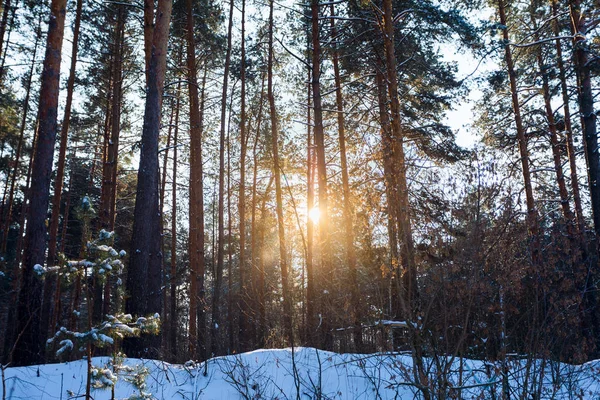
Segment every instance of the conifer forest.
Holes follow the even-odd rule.
[[[600,2],[592,0],[0,0],[0,359],[3,399],[11,398],[9,373],[31,365],[82,362],[87,373],[81,391],[64,398],[96,398],[93,390],[114,387],[124,358],[155,360],[192,369],[213,360],[241,360],[242,354],[261,349],[291,349],[294,389],[268,395],[230,370],[220,370],[242,398],[384,399],[393,387],[397,398],[445,399],[450,398],[598,398],[579,389],[563,387],[563,368],[587,365],[600,358],[600,158],[597,121],[600,99]],[[321,350],[333,357],[407,357],[410,367],[373,368],[356,358],[352,362],[376,388],[359,395],[332,395],[321,387]],[[293,349],[316,352],[320,379],[303,386]],[[473,366],[478,364],[486,378],[464,378]],[[92,363],[109,357],[111,369],[97,369]],[[145,393],[141,384],[138,398],[181,398]],[[378,372],[390,382],[387,387],[373,383]]]

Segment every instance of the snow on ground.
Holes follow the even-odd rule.
[[[296,348],[293,353],[291,349],[259,350],[242,354],[211,359],[207,363],[179,365],[150,360],[126,359],[125,364],[132,367],[145,366],[149,371],[144,392],[158,399],[312,399],[320,397],[326,399],[418,399],[410,356],[398,354],[339,354],[307,348]],[[509,387],[512,399],[523,396],[524,376],[530,371],[529,385],[540,389],[542,398],[573,399],[600,399],[600,360],[577,366],[539,361],[529,364],[524,360],[516,360],[509,363]],[[84,397],[86,380],[86,360],[80,360],[67,363],[11,368],[5,370],[6,399],[71,399]],[[480,361],[456,359],[451,366],[448,381],[455,391],[446,390],[444,397],[467,398],[501,398],[502,382],[501,365]],[[122,399],[141,394],[139,390],[125,380],[126,376],[120,375],[115,388],[115,398]],[[430,368],[431,387],[437,388],[436,382],[443,381],[434,377],[447,359],[426,359],[426,367]],[[111,399],[111,389],[94,389],[92,394],[93,400]],[[108,357],[93,358],[93,365],[103,369],[110,362]],[[544,386],[537,385],[542,367]]]

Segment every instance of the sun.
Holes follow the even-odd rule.
[[[320,210],[318,207],[314,207],[311,209],[310,210],[308,215],[310,219],[314,224],[318,224],[320,217]]]

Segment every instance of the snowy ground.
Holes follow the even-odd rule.
[[[200,364],[175,365],[151,360],[127,359],[125,364],[132,367],[143,366],[149,368],[144,392],[155,399],[312,399],[316,398],[331,399],[411,399],[419,397],[414,381],[411,358],[407,355],[389,354],[360,355],[331,353],[308,348],[296,348],[294,354],[290,349],[260,350],[233,356],[215,358]],[[600,360],[577,366],[555,363],[528,363],[523,360],[509,362],[509,388],[512,398],[523,397],[525,377],[529,371],[528,387],[540,390],[541,398],[574,399],[600,399]],[[6,399],[70,399],[85,397],[86,361],[81,360],[67,363],[14,368],[5,370]],[[447,376],[450,389],[445,389],[443,397],[468,398],[501,398],[502,384],[501,367],[497,364],[468,360],[454,360]],[[115,387],[115,398],[122,399],[141,394],[139,390],[126,381],[126,373],[121,373]],[[436,373],[447,359],[427,359],[427,366],[430,371],[430,387],[439,389],[440,375]],[[92,395],[94,400],[111,399],[111,389],[94,389]],[[102,370],[109,362],[108,357],[93,358],[93,364]],[[544,385],[538,386],[539,376],[543,376]]]

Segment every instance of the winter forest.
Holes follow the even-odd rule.
[[[600,325],[600,161],[595,104],[600,96],[600,3],[595,0],[2,0],[0,7],[0,358],[3,398],[185,398],[297,399],[598,398],[600,391]]]

